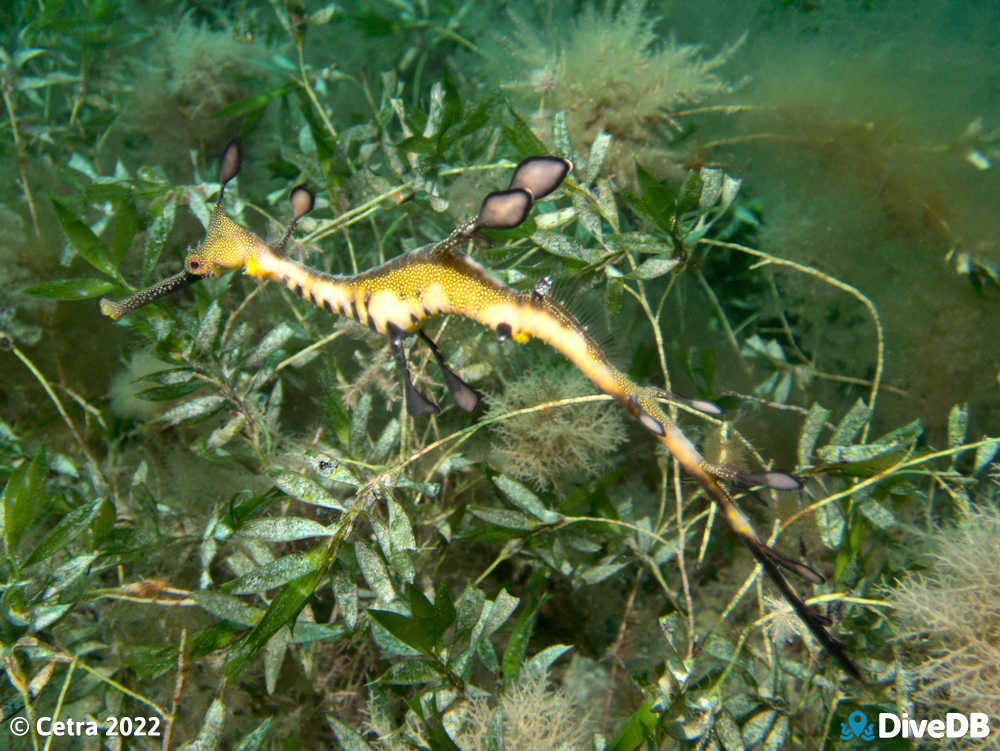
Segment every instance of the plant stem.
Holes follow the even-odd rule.
[[[2,89],[4,102],[9,115],[15,145],[16,159],[21,176],[21,183],[29,208],[36,237],[40,236],[40,226],[34,201],[31,191],[26,169],[26,154],[23,142],[20,135],[14,103],[10,91],[10,84],[4,79],[0,84],[0,89]]]
[[[301,79],[297,81],[303,88],[306,92],[317,112],[322,119],[329,132],[335,140],[338,136],[337,131],[328,117],[324,109],[319,102],[309,82],[309,78],[304,63],[303,45],[301,40],[297,38],[296,45],[298,56],[299,68]]]
[[[12,341],[4,332],[0,332],[0,338],[9,342],[10,349],[15,355],[28,369],[41,385],[51,400],[80,447],[83,453],[100,476],[100,470],[98,464],[58,397],[45,377],[34,364]]]
[[[813,267],[769,254],[738,243],[713,240],[709,238],[702,238],[698,243],[733,250],[761,259],[766,263],[787,267],[816,278],[827,284],[843,291],[856,298],[867,310],[874,324],[876,339],[875,371],[871,383],[871,387],[867,406],[874,413],[884,367],[885,340],[881,319],[873,302],[855,287],[828,275]],[[862,443],[866,438],[870,425],[870,421],[865,424],[861,437]]]

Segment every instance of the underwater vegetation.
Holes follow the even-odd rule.
[[[953,525],[936,527],[926,530],[925,547],[929,562],[923,572],[909,572],[889,590],[889,600],[899,614],[901,638],[913,668],[908,677],[919,703],[940,711],[984,712],[993,717],[1000,716],[1000,697],[996,690],[999,681],[996,637],[1000,616],[1000,516],[996,508],[987,506],[973,511]]]
[[[517,6],[505,27],[471,4],[353,1],[336,5],[245,4],[226,13],[178,2],[151,18],[139,4],[15,2],[0,9],[5,114],[0,150],[8,177],[0,194],[5,270],[0,292],[0,641],[5,717],[159,717],[162,735],[123,741],[132,748],[377,748],[780,749],[835,747],[849,713],[985,711],[998,729],[996,694],[995,540],[998,493],[997,367],[989,335],[998,300],[992,280],[997,111],[988,94],[997,74],[977,26],[992,10],[920,3],[896,35],[882,31],[900,5],[827,1],[663,8],[655,3],[582,4],[562,23],[555,3]],[[520,343],[452,315],[425,324],[442,357],[417,337],[389,336],[382,315],[326,311],[327,285],[264,284],[238,271],[191,283],[181,272],[212,222],[221,144],[240,135],[248,165],[224,190],[231,219],[279,248],[291,216],[300,216],[281,260],[348,278],[445,239],[500,189],[494,219],[452,240],[518,296],[560,299],[575,287],[599,302],[614,365],[632,381],[692,398],[660,405],[721,475],[794,472],[802,490],[738,489],[738,507],[767,543],[808,563],[788,581],[863,676],[855,681],[826,652],[730,533],[707,495],[651,436],[653,422],[632,419],[541,343]],[[508,184],[517,163],[543,152],[574,159],[573,171],[511,229],[489,229],[526,197]],[[950,84],[954,114],[926,83],[883,85],[877,63],[921,46],[910,67]],[[98,308],[174,275],[170,293],[111,322]],[[869,69],[872,86],[838,97],[822,61]],[[137,104],[152,77],[170,94],[159,129]],[[439,408],[414,417],[397,352],[402,351],[412,389]],[[586,60],[587,44],[645,67],[631,70]],[[200,51],[216,70],[199,70],[197,55],[157,55],[166,43]],[[556,91],[558,66],[574,72],[572,94]],[[528,55],[505,62],[492,50],[507,45]],[[892,116],[860,106],[867,90]],[[449,373],[487,402],[468,412],[472,399]],[[659,79],[660,104],[640,87]],[[514,83],[496,96],[481,81]],[[306,213],[301,184],[316,194]]]
[[[137,69],[127,112],[132,127],[157,144],[160,158],[168,165],[172,160],[184,161],[190,148],[219,149],[231,135],[233,120],[214,117],[223,108],[254,93],[262,83],[270,83],[274,73],[269,66],[272,52],[261,39],[249,38],[225,18],[221,19],[226,25],[221,28],[210,27],[207,20],[197,21],[189,11],[174,23],[155,25],[155,36],[142,44],[143,54],[133,61]]]
[[[602,168],[604,174],[631,188],[635,185],[634,165],[637,161],[659,178],[681,175],[683,157],[669,145],[683,131],[670,112],[682,105],[690,106],[731,90],[734,86],[717,72],[742,44],[739,40],[711,56],[704,55],[700,44],[681,44],[665,38],[656,30],[659,18],[645,0],[626,0],[620,4],[607,0],[600,6],[590,1],[568,19],[565,8],[548,3],[534,12],[538,18],[519,15],[518,9],[507,10],[511,30],[497,39],[499,49],[491,64],[500,70],[501,86],[533,112],[532,120],[539,134],[545,134],[547,119],[553,112],[564,112],[569,135],[578,150],[589,149],[597,137],[612,137]]]
[[[501,714],[504,731],[503,741],[505,746],[533,751],[542,751],[555,748],[582,749],[587,747],[587,710],[574,702],[564,689],[547,686],[547,675],[529,675],[508,687],[500,697],[499,706],[495,708],[484,698],[473,701],[464,720],[463,729],[454,740],[460,749],[472,751],[485,748],[491,735],[491,725],[497,722],[494,718],[497,711]]]
[[[493,425],[495,447],[492,457],[504,471],[540,490],[544,490],[598,475],[614,466],[614,453],[625,440],[625,425],[619,412],[601,403],[584,403],[569,409],[529,413],[499,421]],[[540,403],[589,393],[592,389],[584,376],[574,369],[548,367],[544,373],[530,372],[505,382],[503,391],[489,398],[488,415],[502,415]]]

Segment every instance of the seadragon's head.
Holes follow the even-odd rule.
[[[281,253],[299,219],[311,210],[314,204],[313,193],[303,186],[296,187],[290,194],[293,217],[281,242],[274,248],[270,248],[255,234],[241,227],[226,214],[224,207],[224,193],[226,185],[238,174],[241,163],[241,152],[238,140],[233,140],[227,145],[221,160],[219,177],[220,191],[205,237],[199,244],[190,250],[185,260],[185,270],[135,294],[121,301],[101,299],[101,312],[115,320],[207,276],[215,276],[230,270],[238,270],[252,263],[256,253],[265,250],[272,253]]]
[[[241,227],[228,217],[224,208],[224,194],[226,185],[238,174],[241,164],[241,151],[238,141],[232,140],[226,147],[221,158],[219,179],[220,187],[219,194],[205,238],[199,245],[190,250],[185,260],[185,268],[188,273],[197,276],[214,276],[229,270],[242,268],[260,240],[257,236]]]
[[[302,185],[293,189],[290,198],[293,210],[293,218],[282,240],[276,248],[271,249],[256,235],[240,226],[225,213],[223,200],[226,185],[238,174],[241,164],[241,152],[238,140],[233,140],[227,146],[222,155],[219,178],[220,186],[219,196],[204,240],[189,252],[185,260],[185,268],[188,274],[196,276],[214,276],[230,270],[241,269],[252,263],[255,253],[265,249],[273,253],[281,253],[298,220],[312,209],[314,204],[313,194]]]
[[[227,271],[241,269],[252,256],[261,240],[253,233],[243,228],[231,219],[226,214],[220,203],[214,209],[208,230],[202,242],[190,250],[185,260],[185,268],[187,273],[197,276],[215,276]]]

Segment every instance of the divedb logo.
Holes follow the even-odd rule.
[[[911,719],[906,712],[899,714],[880,712],[876,722],[872,722],[864,712],[857,710],[850,714],[845,722],[841,722],[840,740],[846,741],[855,739],[869,741],[879,739],[903,738],[912,739],[946,739],[959,738],[982,739],[988,737],[991,731],[987,714],[974,712],[969,714],[952,712],[946,714],[944,719]]]

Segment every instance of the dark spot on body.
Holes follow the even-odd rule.
[[[498,336],[501,340],[505,340],[511,337],[512,331],[511,325],[505,322],[498,324],[496,329]]]
[[[323,302],[324,307],[326,308],[329,313],[333,314],[334,312],[332,304],[328,299],[324,299]]]
[[[361,320],[359,315],[356,301],[351,301],[351,315],[354,319],[360,323]]]
[[[373,320],[370,309],[370,304],[372,297],[372,292],[366,289],[364,297],[364,306],[366,314],[367,324],[372,331],[378,331]]]
[[[301,284],[296,284],[294,290],[297,295],[301,297],[303,297],[303,289]]]
[[[410,318],[411,322],[415,324],[419,323],[419,319],[415,314],[411,313],[410,314]]]

